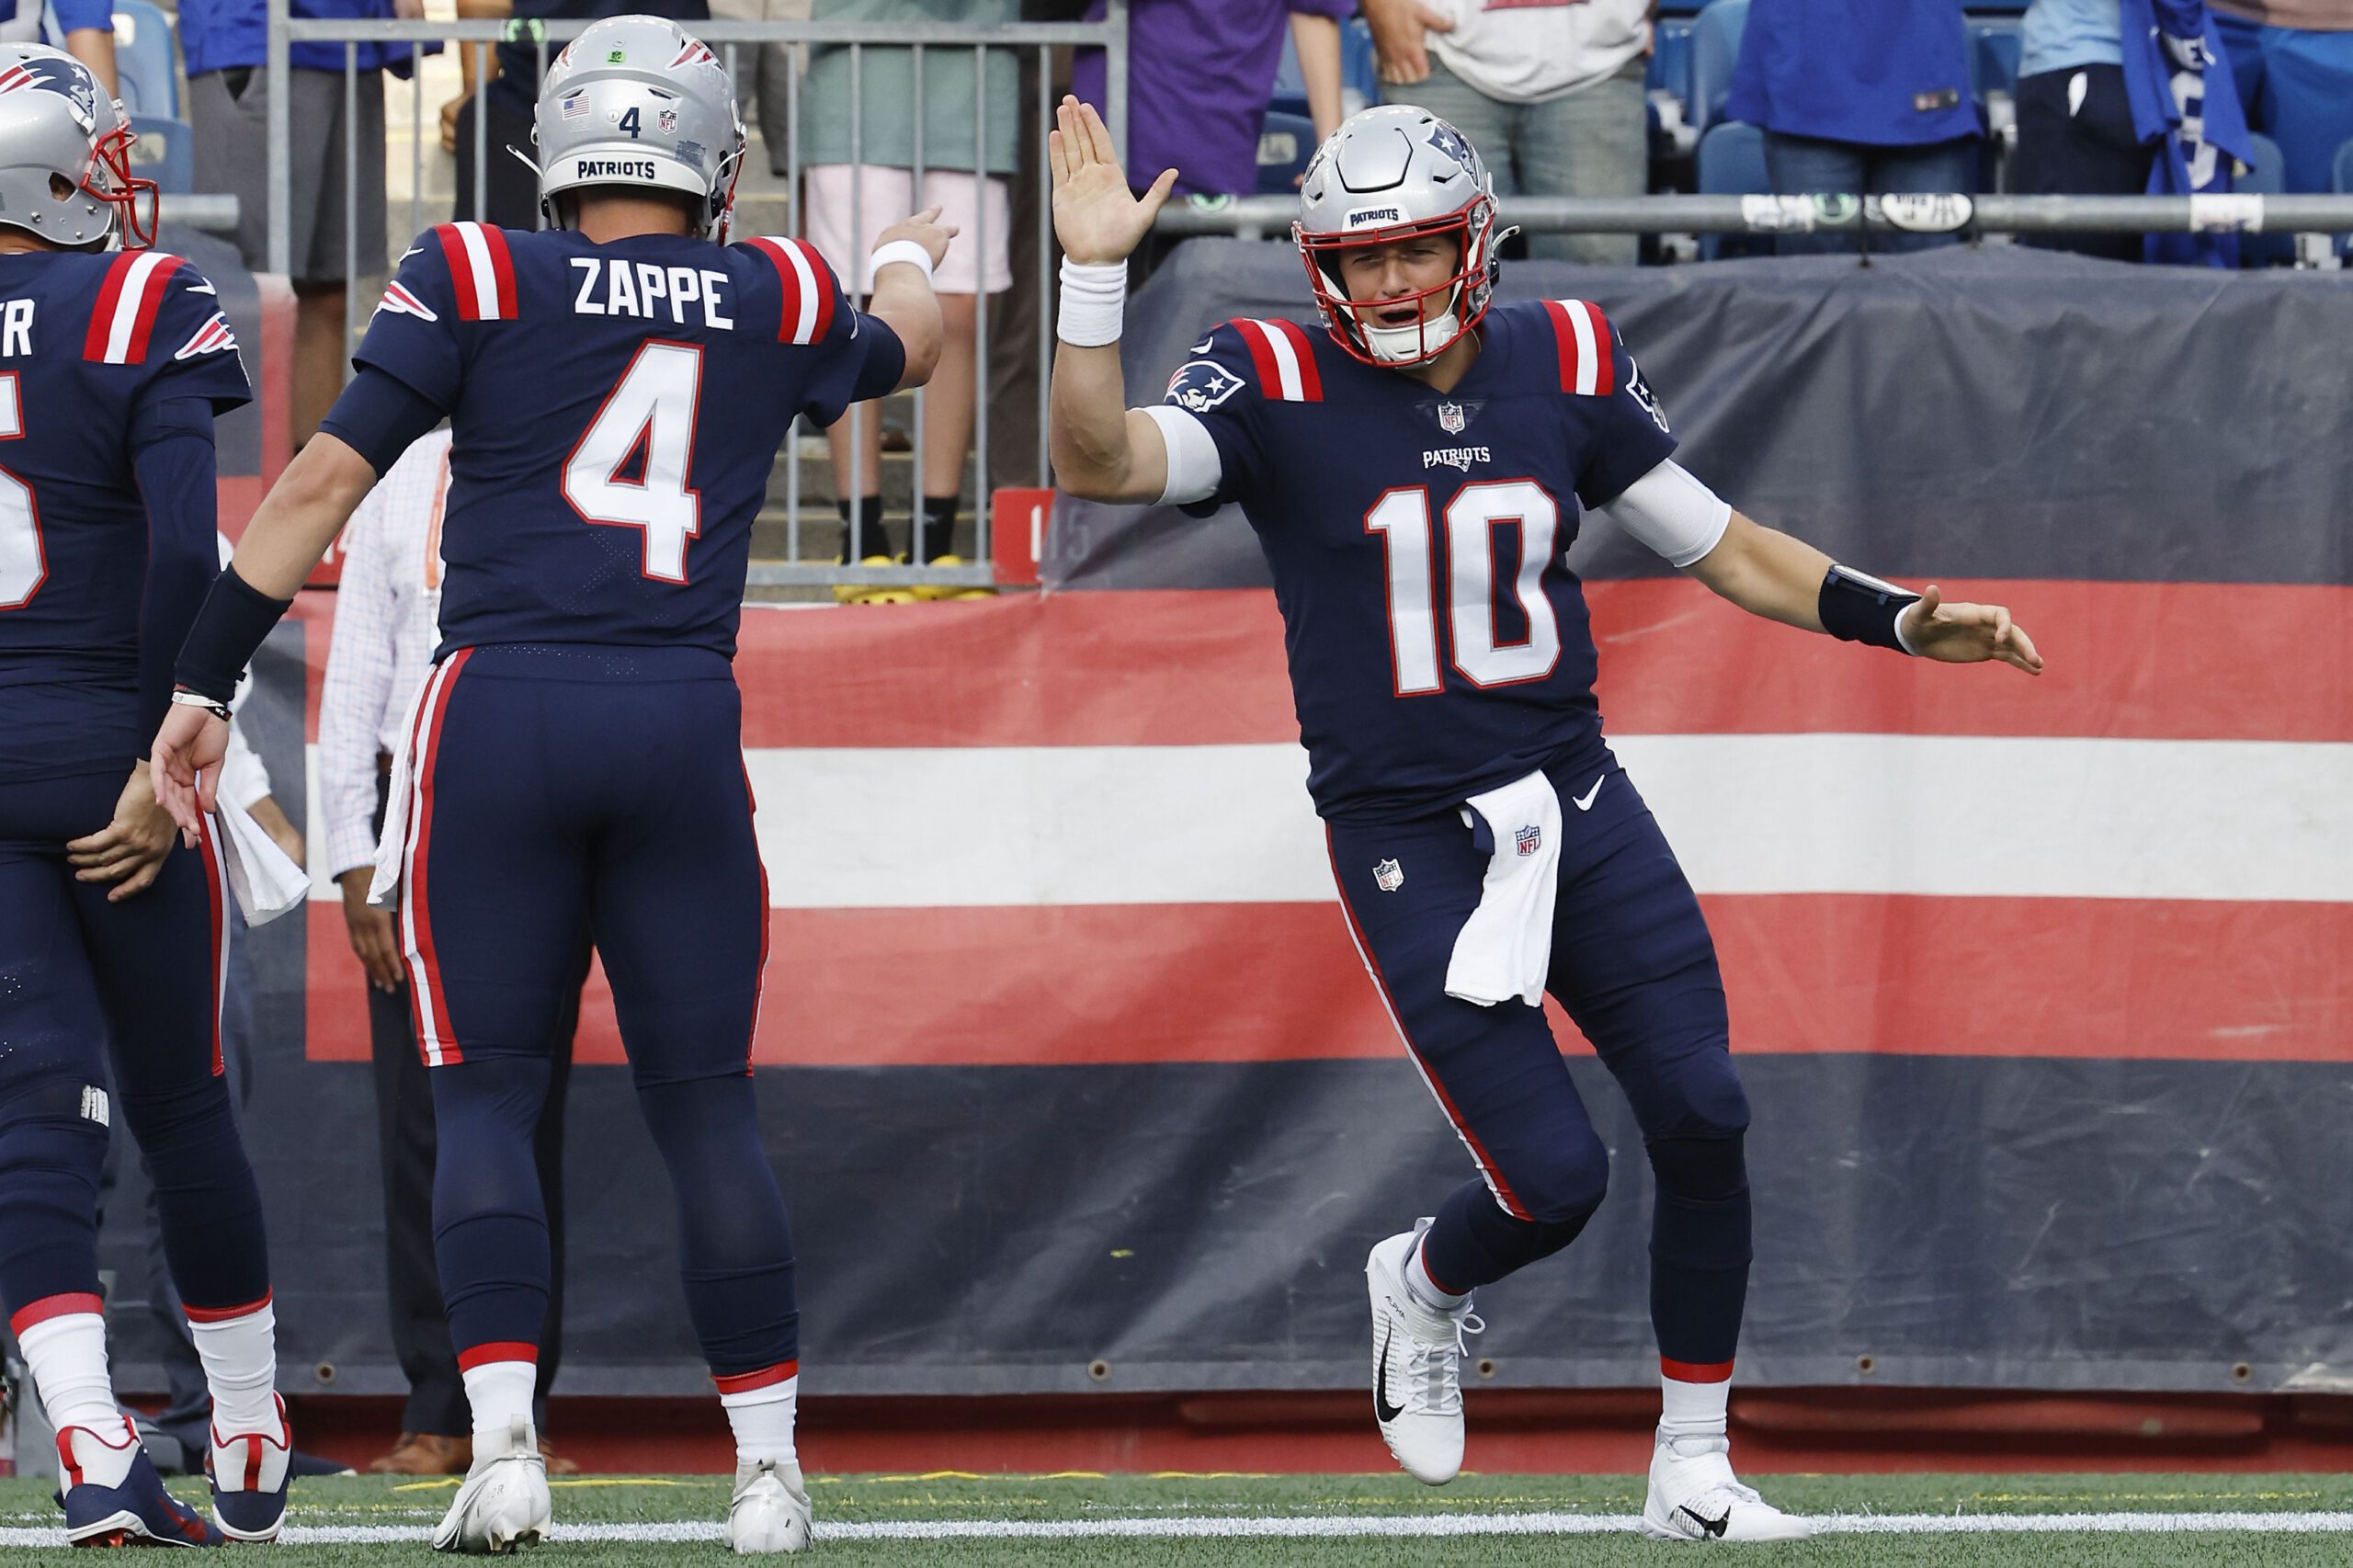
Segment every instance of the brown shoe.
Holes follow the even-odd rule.
[[[392,1452],[373,1460],[368,1467],[370,1473],[417,1476],[460,1475],[465,1473],[471,1465],[471,1437],[403,1432]]]
[[[559,1456],[546,1438],[541,1437],[539,1441],[539,1450],[543,1460],[546,1474],[568,1476],[579,1474],[581,1467],[576,1461]]]

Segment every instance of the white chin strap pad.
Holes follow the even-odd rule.
[[[1449,345],[1461,332],[1460,312],[1461,285],[1457,284],[1441,316],[1415,326],[1381,327],[1359,320],[1370,353],[1378,359],[1391,363],[1409,363],[1433,357]]]

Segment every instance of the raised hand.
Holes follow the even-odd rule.
[[[2032,675],[2041,674],[2045,663],[2024,631],[2016,625],[2006,607],[1966,603],[1943,603],[1938,586],[1930,584],[1905,614],[1902,633],[1912,649],[1920,655],[1946,662],[1967,663],[2000,660]]]
[[[896,240],[913,240],[927,252],[935,267],[943,260],[949,243],[960,232],[956,226],[939,223],[941,207],[934,205],[887,227],[876,236],[875,249]]]
[[[1139,244],[1172,189],[1178,171],[1165,169],[1141,199],[1132,193],[1114,154],[1107,128],[1092,107],[1066,95],[1056,110],[1057,128],[1049,138],[1049,160],[1052,174],[1052,212],[1057,239],[1071,260],[1086,266],[1122,262]]]

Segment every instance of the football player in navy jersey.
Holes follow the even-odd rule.
[[[473,1418],[473,1466],[434,1539],[439,1550],[497,1551],[539,1539],[550,1521],[548,1485],[530,1421],[536,1352],[547,1305],[549,1244],[531,1147],[581,940],[601,952],[642,1111],[674,1183],[688,1311],[733,1429],[739,1460],[726,1533],[738,1552],[794,1551],[809,1541],[809,1509],[793,1444],[799,1324],[787,1214],[758,1136],[749,1062],[768,916],[731,666],[755,521],[777,451],[797,415],[828,425],[849,404],[926,380],[942,336],[928,276],[953,233],[922,213],[881,234],[870,312],[855,311],[814,248],[790,238],[723,243],[745,135],[728,74],[705,46],[668,20],[637,15],[596,22],[558,55],[540,92],[535,135],[547,229],[530,233],[456,222],[422,235],[386,290],[341,401],[260,508],[190,633],[176,673],[190,704],[215,705],[376,476],[445,415],[453,424],[439,659],[415,702],[379,858],[379,892],[395,888],[418,1037],[432,1074],[438,1133],[435,1220],[438,1271]],[[210,798],[226,732],[218,715],[183,705],[155,740],[156,770],[182,824],[196,820],[190,785]]]
[[[58,1441],[68,1538],[75,1544],[198,1545],[274,1537],[283,1514],[290,1444],[275,1389],[274,1317],[261,1207],[222,1071],[219,1028],[229,897],[214,824],[207,816],[180,847],[151,786],[144,743],[168,706],[172,661],[216,571],[214,416],[251,397],[233,337],[212,286],[183,259],[153,250],[155,186],[130,176],[128,119],[86,68],[55,48],[0,43],[0,1291]],[[136,1138],[157,1192],[167,1265],[185,1304],[212,1396],[213,1524],[170,1498],[111,1394],[95,1246],[99,1170],[116,1108]]]
[[[2033,674],[2042,662],[2005,610],[1895,589],[1736,513],[1676,463],[1665,417],[1601,310],[1574,299],[1488,308],[1496,274],[1495,201],[1479,156],[1454,127],[1412,106],[1370,108],[1343,124],[1309,165],[1295,234],[1324,329],[1252,319],[1217,327],[1175,371],[1161,406],[1124,410],[1118,350],[1125,260],[1166,194],[1168,176],[1134,199],[1093,111],[1066,99],[1051,142],[1055,225],[1065,254],[1051,445],[1062,487],[1095,500],[1243,506],[1271,566],[1314,797],[1352,933],[1412,1056],[1479,1171],[1426,1221],[1376,1244],[1368,1261],[1376,1418],[1403,1468],[1432,1485],[1456,1475],[1464,1451],[1459,1368],[1472,1292],[1569,1244],[1602,1200],[1608,1163],[1540,1010],[1547,991],[1560,1001],[1630,1097],[1656,1180],[1651,1300],[1665,1391],[1642,1529],[1661,1539],[1755,1540],[1810,1533],[1737,1481],[1727,1458],[1726,1400],[1751,1256],[1743,1144],[1749,1109],[1729,1055],[1725,1005],[1709,931],[1665,838],[1602,738],[1586,605],[1563,558],[1585,512],[1597,510],[1742,608],[1804,629],[1959,664],[1997,659]]]

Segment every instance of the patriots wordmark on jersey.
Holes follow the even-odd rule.
[[[1496,307],[1482,323],[1482,349],[1461,381],[1443,394],[1415,379],[1344,356],[1322,332],[1288,321],[1239,320],[1219,327],[1170,380],[1165,401],[1198,417],[1215,441],[1223,476],[1211,503],[1238,502],[1256,532],[1274,573],[1302,733],[1313,763],[1309,788],[1324,817],[1378,820],[1439,810],[1534,770],[1602,754],[1594,648],[1581,584],[1563,561],[1585,512],[1612,500],[1675,449],[1662,412],[1601,310],[1584,301],[1549,301]]]
[[[458,222],[422,235],[385,290],[358,356],[449,413],[456,432],[443,544],[447,571],[440,622],[446,649],[495,643],[688,644],[733,654],[752,531],[776,452],[797,414],[830,425],[849,403],[888,392],[904,370],[904,351],[888,326],[853,309],[816,250],[799,240],[759,237],[724,247],[688,235],[642,235],[598,244],[574,231],[523,233]]]
[[[0,775],[21,777],[131,762],[146,753],[135,699],[151,517],[133,470],[131,433],[144,412],[170,400],[191,399],[221,413],[249,401],[250,387],[213,287],[184,259],[158,251],[107,254],[45,252],[0,256]]]

